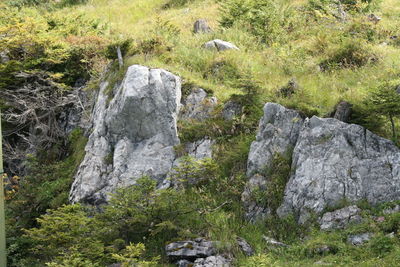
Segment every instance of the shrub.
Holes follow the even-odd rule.
[[[264,42],[270,45],[276,42],[280,42],[287,40],[289,32],[293,31],[298,22],[295,10],[291,6],[282,5],[280,1],[274,0],[268,1],[246,0],[229,0],[222,2],[221,13],[222,17],[220,23],[221,26],[227,28],[235,26],[245,27],[249,32],[258,37]]]
[[[374,254],[380,256],[390,252],[394,249],[395,243],[394,238],[391,238],[387,236],[382,235],[378,235],[374,237],[369,241],[369,247]]]
[[[88,217],[83,207],[79,205],[68,205],[55,210],[49,211],[46,215],[42,215],[38,220],[39,227],[25,230],[27,237],[32,240],[35,245],[31,248],[32,252],[38,257],[48,261],[57,258],[64,258],[66,255],[71,256],[76,253],[82,256],[82,259],[95,260],[101,261],[104,256],[104,244],[96,237],[97,231],[93,218]]]
[[[197,161],[194,157],[187,156],[180,159],[179,164],[173,168],[170,178],[174,184],[181,186],[186,187],[186,188],[192,185],[200,185],[210,181],[218,177],[218,165],[210,158],[198,159]]]
[[[366,65],[370,63],[373,63],[379,60],[379,55],[375,52],[371,46],[367,45],[364,41],[360,40],[351,40],[353,41],[348,41],[332,51],[330,53],[327,59],[323,60],[320,64],[321,70],[328,70],[338,68],[350,68],[361,67]]]

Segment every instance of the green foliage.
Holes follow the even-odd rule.
[[[7,0],[7,4],[14,7],[18,7],[20,8],[30,6],[38,6],[50,8],[60,8],[73,5],[82,4],[87,2],[87,0]]]
[[[221,13],[222,18],[219,24],[223,27],[228,28],[239,25],[246,28],[249,32],[258,37],[264,42],[270,45],[276,42],[282,42],[286,40],[289,34],[297,25],[299,21],[295,10],[290,6],[281,3],[282,1],[273,0],[269,1],[244,0],[228,0],[222,2]]]
[[[47,71],[57,77],[56,81],[73,85],[78,78],[88,79],[92,76],[98,75],[99,71],[101,71],[105,61],[101,54],[108,41],[102,37],[104,32],[105,26],[100,24],[99,21],[87,18],[81,14],[61,15],[43,12],[32,9],[24,9],[21,11],[14,8],[4,7],[0,7],[0,14],[2,18],[0,21],[0,35],[4,36],[0,41],[0,51],[5,51],[10,61],[0,63],[0,70],[9,81],[10,75],[18,71],[23,71],[32,72],[40,70],[42,72]],[[16,81],[5,82],[8,80],[0,80],[7,87],[14,85]],[[19,66],[14,63],[18,61]]]
[[[25,230],[27,237],[32,240],[34,245],[31,249],[34,255],[47,261],[57,258],[63,258],[74,254],[79,253],[83,259],[91,259],[99,261],[104,257],[104,246],[96,237],[97,231],[93,217],[87,217],[83,207],[79,205],[67,205],[55,210],[49,210],[47,214],[41,216],[38,220],[39,227]]]
[[[218,178],[218,166],[214,160],[210,158],[196,159],[190,156],[187,156],[180,159],[179,164],[173,168],[170,178],[173,184],[186,188],[192,185],[200,185],[209,182],[214,179]]]
[[[48,159],[44,160],[35,158],[31,158],[28,166],[29,171],[29,175],[21,179],[18,189],[12,199],[8,200],[6,207],[7,219],[7,242],[9,245],[9,250],[8,255],[12,263],[18,266],[20,260],[28,255],[27,249],[31,247],[31,242],[21,235],[21,229],[37,226],[36,218],[45,213],[47,209],[55,209],[68,202],[68,196],[75,172],[84,156],[84,149],[87,140],[83,135],[82,131],[78,129],[72,132],[69,138],[69,146],[67,150],[68,157],[61,161],[52,161]]]
[[[372,104],[372,108],[375,113],[387,117],[390,122],[391,126],[392,134],[393,141],[397,141],[397,137],[395,121],[396,117],[400,116],[400,94],[396,91],[398,84],[394,85],[390,83],[383,84],[374,91],[372,93],[368,101]]]
[[[395,243],[394,239],[387,236],[381,235],[379,235],[372,238],[369,243],[369,246],[372,252],[376,255],[380,256],[390,252],[394,249],[395,245]]]
[[[265,190],[261,188],[253,192],[252,196],[257,204],[262,207],[267,207],[272,211],[272,215],[276,215],[276,211],[281,204],[283,199],[284,193],[285,188],[290,176],[291,166],[291,151],[286,155],[282,155],[278,153],[274,154],[273,159],[270,165],[271,167],[265,169],[261,174],[266,180]]]
[[[134,244],[130,243],[125,249],[122,254],[113,254],[112,257],[120,263],[122,264],[122,267],[126,267],[137,266],[143,267],[150,266],[148,267],[154,266],[157,262],[158,259],[154,259],[151,261],[146,261],[140,260],[140,258],[145,252],[145,247],[142,243]]]
[[[379,0],[341,0],[340,3],[344,11],[352,13],[360,13],[370,11],[377,8],[381,1]],[[331,16],[337,14],[335,9],[339,8],[338,7],[338,2],[334,0],[309,0],[309,9],[314,12],[316,11],[321,13],[327,15]]]
[[[320,63],[320,67],[324,70],[328,70],[340,68],[349,68],[362,67],[368,64],[376,62],[379,60],[379,55],[367,44],[361,40],[352,40],[346,42],[342,45],[335,49],[329,53],[327,58]]]
[[[143,177],[138,180],[136,185],[129,187],[120,189],[113,196],[110,201],[110,205],[104,206],[104,212],[97,215],[102,230],[100,230],[102,236],[108,240],[114,240],[121,237],[125,242],[131,242],[138,243],[150,238],[157,241],[158,250],[162,247],[163,243],[177,235],[181,231],[190,227],[190,221],[197,219],[196,206],[197,204],[183,198],[183,194],[173,189],[156,190],[156,182],[149,178]]]
[[[70,255],[63,255],[62,258],[54,260],[54,261],[46,263],[46,267],[100,267],[100,265],[93,262],[89,260],[84,258],[80,253],[73,253]]]

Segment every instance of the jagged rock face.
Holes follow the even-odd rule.
[[[176,124],[179,111],[181,95],[180,78],[162,69],[151,69],[137,65],[129,67],[122,83],[118,88],[112,101],[107,106],[108,98],[105,92],[108,83],[102,84],[93,114],[93,129],[85,149],[86,155],[77,173],[71,191],[70,198],[71,202],[84,201],[90,201],[96,203],[107,199],[107,193],[112,192],[117,188],[134,184],[137,179],[145,175],[149,176],[160,181],[164,179],[170,170],[175,159],[175,154],[173,146],[179,144]]]
[[[259,130],[256,137],[256,141],[251,144],[247,166],[247,175],[252,176],[253,174],[263,172],[263,169],[271,163],[275,153],[285,154],[291,152],[296,143],[303,120],[297,111],[287,109],[278,104],[272,103],[267,103],[264,107],[264,114],[259,124]]]
[[[307,219],[308,209],[318,213],[328,206],[335,206],[339,201],[346,199],[352,202],[367,200],[370,204],[375,204],[400,199],[400,150],[390,141],[380,137],[360,126],[341,122],[335,119],[324,119],[313,117],[304,123],[294,150],[292,166],[293,173],[286,188],[284,202],[281,208],[281,215],[292,211],[300,215],[300,222]]]
[[[285,189],[283,203],[277,211],[279,216],[293,214],[297,216],[300,223],[305,222],[310,214],[310,211],[320,213],[327,207],[332,207],[345,199],[351,202],[366,200],[372,204],[396,200],[400,199],[400,150],[390,141],[380,137],[357,125],[348,124],[331,118],[323,119],[314,116],[310,119],[302,120],[297,112],[286,109],[276,104],[266,103],[264,110],[264,116],[260,123],[260,128],[256,141],[252,144],[248,161],[248,175],[250,179],[254,173],[260,172],[270,164],[274,152],[282,153],[287,151],[289,147],[294,145],[292,157],[291,175]]]

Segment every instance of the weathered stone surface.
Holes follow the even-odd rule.
[[[352,110],[352,106],[349,102],[345,101],[341,101],[336,107],[335,114],[334,112],[333,118],[344,122],[348,122],[350,118]]]
[[[207,138],[206,138],[199,140],[192,143],[188,143],[185,145],[185,149],[188,154],[189,155],[197,159],[210,158],[212,158],[212,146],[214,145],[215,141],[211,139]]]
[[[182,105],[181,111],[179,115],[180,119],[192,119],[202,121],[210,117],[211,113],[215,108],[218,102],[216,97],[208,97],[207,93],[201,88],[197,88],[192,91],[186,98],[183,102],[183,107]]]
[[[215,39],[204,44],[203,47],[210,50],[224,51],[227,50],[239,50],[239,48],[235,45],[229,42],[224,41],[217,39]]]
[[[360,216],[361,210],[357,206],[353,205],[353,206],[346,207],[332,212],[328,212],[324,214],[320,220],[320,226],[322,230],[340,229],[344,229],[348,224],[353,223],[359,223],[362,221],[362,217]]]
[[[292,155],[291,176],[286,186],[282,204],[277,211],[278,215],[282,217],[291,214],[298,216],[299,223],[304,223],[309,217],[311,211],[319,214],[327,207],[333,207],[344,199],[352,203],[362,200],[366,200],[373,205],[379,203],[400,200],[400,149],[392,142],[376,135],[360,126],[345,123],[332,118],[319,118],[314,116],[310,119],[303,120],[297,112],[272,103],[267,103],[264,108],[264,115],[260,122],[259,131],[256,139],[251,146],[248,161],[248,168],[247,173],[249,180],[242,198],[247,211],[251,218],[254,214],[269,215],[268,207],[258,207],[251,200],[251,192],[257,189],[265,190],[268,179],[262,171],[270,166],[275,153],[286,154],[294,148]],[[255,173],[260,176],[254,177]]]
[[[277,153],[284,155],[290,153],[295,146],[303,120],[296,111],[287,109],[278,104],[272,103],[267,103],[264,107],[264,115],[259,124],[259,130],[257,134],[256,139],[251,145],[247,165],[247,174],[250,178],[245,187],[242,197],[246,212],[246,217],[252,221],[263,218],[269,215],[271,211],[268,207],[260,207],[253,198],[253,192],[266,190],[268,177],[264,177],[265,170],[272,162],[274,155]]]
[[[208,33],[212,32],[212,30],[205,19],[199,19],[194,23],[194,27],[193,29],[194,33]]]
[[[349,243],[356,246],[364,244],[364,243],[369,241],[373,235],[372,233],[364,233],[360,234],[352,235],[348,236],[347,241]]]
[[[216,256],[210,256],[206,258],[200,258],[195,260],[193,267],[229,267],[230,265],[229,261],[225,258],[222,256],[218,255]]]
[[[289,213],[300,214],[299,222],[303,222],[307,219],[309,210],[319,213],[327,207],[333,207],[344,199],[354,203],[363,199],[373,205],[379,203],[400,199],[400,149],[392,142],[376,135],[360,126],[341,122],[335,119],[322,119],[315,116],[306,120],[304,123],[294,150],[292,160],[292,175],[286,187],[283,204],[278,211],[281,216]]]
[[[244,254],[248,256],[252,256],[254,254],[254,250],[253,249],[248,242],[244,239],[240,237],[238,237],[237,240],[237,242],[240,248],[243,252]]]
[[[201,238],[193,241],[182,241],[174,242],[169,244],[165,246],[166,254],[172,262],[182,260],[187,260],[192,262],[199,258],[205,258],[210,256],[215,255],[216,252],[214,244],[212,241],[207,241]]]
[[[287,109],[278,104],[272,103],[267,103],[264,107],[264,115],[259,124],[259,130],[256,137],[256,141],[251,144],[250,151],[248,158],[247,169],[247,175],[250,177],[256,173],[262,172],[271,162],[275,153],[286,154],[291,152],[295,146],[303,121],[299,113],[293,110]]]
[[[178,260],[180,261],[176,261],[178,262],[176,263],[178,267],[189,267],[193,266],[193,262],[191,262],[187,260]]]
[[[222,117],[226,120],[231,120],[235,117],[240,115],[242,112],[242,107],[239,103],[232,101],[227,101],[229,102],[225,103],[224,108],[223,106]]]
[[[106,83],[102,85],[92,116],[93,129],[85,149],[86,153],[85,157],[79,168],[70,193],[71,202],[84,201],[99,202],[107,199],[107,194],[117,188],[134,184],[137,179],[145,174],[161,182],[170,170],[175,159],[175,154],[173,146],[179,144],[176,125],[177,117],[179,111],[181,94],[179,77],[160,69],[150,69],[144,66],[134,65],[129,67],[122,83],[117,89],[113,99],[107,106],[108,100],[105,91],[107,87]]]

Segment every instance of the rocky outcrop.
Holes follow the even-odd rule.
[[[346,200],[353,203],[364,199],[373,205],[379,203],[392,201],[400,199],[400,149],[392,142],[376,135],[360,126],[346,123],[330,118],[325,119],[316,117],[303,120],[297,112],[283,107],[277,104],[267,103],[264,108],[264,115],[260,122],[260,127],[256,141],[252,143],[249,155],[247,174],[251,182],[253,175],[262,172],[271,162],[273,153],[285,153],[293,147],[291,171],[290,179],[286,186],[281,206],[277,209],[277,214],[282,217],[293,213],[301,224],[308,219],[311,211],[320,214],[325,208],[335,206],[341,201]],[[264,177],[267,182],[269,177]]]
[[[239,50],[239,48],[235,45],[229,42],[224,41],[217,39],[215,39],[204,44],[203,46],[205,49],[221,51],[230,50]]]
[[[217,97],[208,97],[208,95],[202,88],[197,88],[192,91],[183,101],[181,110],[179,116],[180,119],[190,119],[200,121],[202,121],[210,117],[212,112],[215,108],[217,104]]]
[[[360,223],[362,220],[361,213],[361,209],[354,205],[352,206],[351,206],[336,210],[332,212],[328,212],[323,215],[320,221],[320,226],[322,230],[342,229],[346,228],[349,224],[354,223]]]
[[[150,69],[144,66],[134,65],[129,67],[122,83],[115,91],[115,95],[110,103],[106,92],[109,84],[103,83],[92,115],[93,127],[85,150],[86,155],[77,172],[70,194],[71,202],[84,201],[98,203],[107,199],[107,194],[117,188],[134,184],[139,177],[146,175],[160,181],[164,179],[171,168],[175,159],[174,145],[179,144],[176,124],[180,105],[181,93],[180,78],[164,70],[158,69]]]

